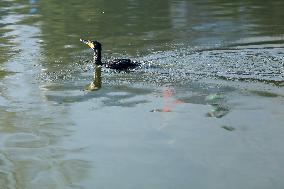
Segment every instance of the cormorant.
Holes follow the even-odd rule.
[[[80,41],[88,45],[94,52],[94,57],[93,55],[94,60],[93,61],[95,65],[102,65],[106,67],[107,68],[119,70],[126,70],[133,69],[139,66],[140,64],[136,62],[134,62],[129,59],[116,59],[109,61],[105,63],[102,63],[101,58],[102,45],[98,41],[94,41],[88,40],[80,39]]]

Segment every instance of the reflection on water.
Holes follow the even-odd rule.
[[[20,188],[54,189],[71,188],[164,188],[241,188],[283,188],[283,171],[282,166],[284,151],[280,144],[283,140],[283,86],[284,82],[283,33],[283,1],[245,0],[237,1],[211,0],[207,1],[193,0],[158,0],[154,1],[122,0],[117,1],[81,0],[60,1],[56,0],[43,1],[37,0],[0,0],[0,189]],[[103,43],[103,60],[118,58],[130,58],[143,64],[139,69],[129,72],[115,72],[103,67],[93,65],[90,49],[86,49],[79,42],[80,38],[95,39]]]
[[[95,66],[94,70],[94,74],[93,81],[86,87],[86,91],[87,90],[93,91],[98,90],[101,88],[102,82],[101,74],[102,66],[98,65],[93,65]]]
[[[172,99],[174,92],[174,90],[172,88],[168,87],[164,89],[163,90],[163,94],[162,92],[163,96],[164,102],[163,108],[159,109],[155,109],[150,111],[153,112],[171,112],[175,107],[176,106],[185,102],[181,101],[183,100],[177,99]]]
[[[41,46],[38,42],[37,36],[41,35],[40,29],[32,24],[26,24],[24,19],[30,19],[34,18],[22,12],[26,10],[26,6],[21,6],[17,3],[12,1],[6,1],[1,9],[7,8],[9,11],[5,14],[1,14],[3,23],[6,23],[5,27],[9,32],[3,33],[8,42],[2,46],[3,52],[11,50],[11,55],[1,67],[3,77],[1,77],[0,130],[1,141],[0,156],[0,188],[56,188],[79,187],[80,181],[88,177],[88,170],[91,165],[89,161],[80,157],[83,149],[78,146],[74,148],[71,143],[62,145],[64,137],[68,138],[72,132],[72,124],[66,117],[67,113],[66,109],[58,107],[54,108],[50,107],[43,103],[41,96],[42,96],[36,76],[41,69],[40,60],[44,58],[41,53]],[[60,119],[56,119],[56,114],[60,115]],[[16,49],[18,53],[13,53]]]

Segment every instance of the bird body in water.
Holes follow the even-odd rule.
[[[106,67],[107,68],[118,70],[128,70],[133,69],[139,66],[140,64],[136,62],[134,62],[129,59],[116,59],[109,61],[105,63],[102,63],[101,58],[102,45],[98,41],[94,41],[88,40],[80,39],[80,41],[88,45],[94,52],[94,57],[93,55],[94,60],[93,61],[95,65],[102,65]]]

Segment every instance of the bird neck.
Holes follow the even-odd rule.
[[[93,61],[95,65],[102,65],[101,58],[101,50],[100,49],[96,49],[95,48],[94,53]]]

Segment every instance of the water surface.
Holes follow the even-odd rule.
[[[82,188],[86,189],[99,188],[143,189],[156,188],[225,188],[283,188],[283,170],[284,151],[281,146],[284,136],[283,114],[284,96],[283,86],[284,82],[284,25],[283,14],[284,2],[280,0],[267,1],[242,0],[237,2],[217,0],[202,1],[192,0],[160,0],[152,1],[122,0],[118,1],[78,0],[61,1],[21,0],[5,0],[0,2],[0,189],[21,189],[32,188],[43,189]],[[84,90],[93,81],[92,51],[79,42],[79,38],[96,39],[103,44],[103,60],[121,57],[128,57],[142,63],[141,68],[128,72],[116,72],[102,68],[101,89],[94,91]]]

